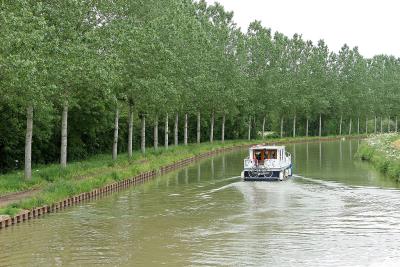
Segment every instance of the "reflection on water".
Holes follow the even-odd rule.
[[[51,215],[0,231],[0,266],[59,266],[63,265],[144,266],[160,265],[173,266],[201,265],[292,266],[400,266],[400,192],[396,183],[379,175],[367,164],[353,160],[353,155],[360,143],[356,140],[321,143],[298,144],[288,146],[288,150],[293,154],[296,177],[284,182],[242,182],[239,177],[246,151],[222,155],[156,179],[150,183]]]

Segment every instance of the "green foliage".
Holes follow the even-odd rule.
[[[0,173],[18,171],[23,166],[27,106],[34,106],[32,159],[35,167],[60,161],[61,109],[68,106],[68,161],[77,161],[110,151],[112,145],[113,119],[116,106],[120,109],[119,152],[126,151],[128,108],[134,110],[134,148],[138,147],[140,136],[140,115],[146,114],[150,125],[158,117],[160,124],[160,132],[164,132],[163,119],[166,114],[178,113],[189,115],[189,141],[194,142],[196,134],[196,114],[201,113],[201,136],[209,135],[211,113],[216,113],[215,137],[221,136],[221,116],[226,115],[225,133],[227,139],[239,139],[246,136],[246,128],[249,121],[258,132],[262,121],[266,117],[266,130],[279,132],[281,117],[285,120],[284,131],[288,134],[292,129],[289,118],[297,117],[298,135],[305,135],[305,121],[309,119],[309,134],[318,133],[318,116],[323,115],[324,134],[338,134],[339,118],[344,117],[343,133],[348,131],[348,123],[352,118],[354,134],[356,118],[369,121],[369,131],[375,131],[372,117],[391,117],[393,130],[400,105],[400,60],[391,56],[381,55],[366,59],[361,56],[357,47],[351,48],[346,45],[337,53],[330,51],[323,40],[314,44],[297,34],[291,37],[264,27],[259,21],[252,22],[245,33],[235,25],[233,13],[225,11],[221,4],[208,5],[205,1],[170,0],[126,1],[39,1],[28,0],[16,1],[5,0],[0,3]],[[70,174],[55,168],[34,175],[33,184],[55,182]],[[26,184],[17,182],[17,177],[11,186],[6,183],[4,188],[24,188]],[[153,138],[147,133],[146,144],[153,144]],[[116,166],[111,162],[102,162],[109,167]]]

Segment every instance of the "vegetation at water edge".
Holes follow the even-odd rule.
[[[400,134],[385,134],[383,135],[378,135],[372,136],[367,139],[363,141],[358,150],[356,156],[361,159],[371,162],[379,171],[400,182]]]

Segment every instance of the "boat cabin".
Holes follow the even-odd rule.
[[[285,147],[283,146],[264,146],[256,145],[258,146],[254,146],[250,149],[250,153],[249,158],[253,160],[258,163],[262,163],[266,160],[283,160],[285,156]]]

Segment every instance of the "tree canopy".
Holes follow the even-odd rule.
[[[67,118],[61,112],[68,110],[68,159],[75,160],[110,150],[116,108],[121,109],[118,151],[125,151],[129,112],[135,113],[134,129],[139,127],[138,117],[145,114],[152,118],[165,118],[168,113],[189,114],[189,141],[196,141],[196,115],[201,113],[202,136],[207,135],[211,116],[219,123],[226,120],[225,135],[229,138],[243,138],[247,136],[247,124],[254,124],[259,129],[262,119],[267,118],[267,129],[278,132],[280,128],[280,121],[295,117],[301,134],[307,133],[310,120],[310,132],[317,134],[319,115],[324,119],[323,134],[338,134],[339,123],[362,118],[367,122],[375,117],[394,118],[398,115],[400,104],[400,59],[389,55],[378,55],[372,58],[362,57],[357,47],[351,48],[345,44],[337,53],[330,51],[323,39],[316,43],[306,40],[299,34],[289,37],[265,27],[258,21],[252,22],[247,30],[240,29],[235,23],[233,12],[227,12],[221,4],[208,5],[205,1],[179,0],[58,1],[2,0],[0,6],[0,169],[6,171],[16,167],[15,161],[23,162],[27,108],[33,108],[33,133],[32,158],[35,164],[59,161],[61,137],[60,128]],[[293,126],[285,123],[283,130],[288,134]],[[139,131],[134,132],[135,147],[139,142]],[[215,135],[219,135],[222,130],[216,126]],[[146,144],[152,144],[152,137],[146,139]]]

